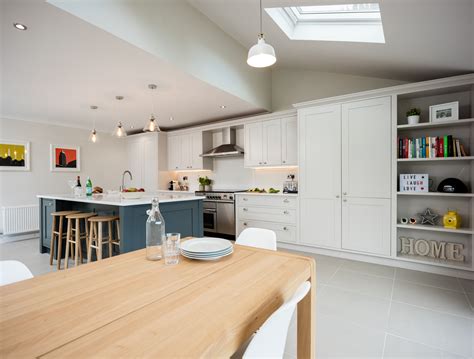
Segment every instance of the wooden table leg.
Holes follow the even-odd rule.
[[[75,232],[75,237],[74,254],[75,258],[74,258],[76,268],[79,264],[79,245],[81,244],[80,237],[80,220],[81,219],[77,218],[75,224],[76,231]]]
[[[316,281],[315,262],[312,260],[310,283],[311,281],[311,288],[307,295],[298,303],[297,312],[297,357],[300,359],[304,359],[315,358],[315,309]]]

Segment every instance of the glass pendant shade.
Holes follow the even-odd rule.
[[[273,65],[276,61],[276,57],[274,48],[270,45],[266,43],[263,34],[260,34],[258,38],[257,44],[251,47],[248,54],[247,64],[252,67],[261,68],[267,67]]]
[[[93,129],[90,134],[89,139],[89,141],[93,143],[97,143],[98,139],[97,131],[94,129]]]
[[[113,133],[113,137],[114,136],[118,138],[123,138],[127,136],[127,134],[121,122],[119,122]]]
[[[143,129],[143,131],[148,132],[161,132],[161,130],[158,125],[155,118],[152,114],[149,120]]]

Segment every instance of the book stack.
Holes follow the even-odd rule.
[[[463,145],[460,143],[459,139],[455,139],[450,134],[445,136],[435,137],[405,138],[398,138],[398,158],[426,158],[449,157],[464,157],[468,156]]]

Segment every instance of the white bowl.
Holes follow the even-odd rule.
[[[142,196],[144,192],[121,192],[121,195],[123,199],[140,199]]]

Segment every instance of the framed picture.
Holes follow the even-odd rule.
[[[80,172],[80,147],[57,145],[50,145],[50,170],[54,172]]]
[[[434,105],[429,107],[430,113],[430,122],[440,122],[454,120],[459,120],[459,102],[454,102],[444,104]]]
[[[20,141],[12,140],[0,140],[0,171],[30,171],[30,149],[29,142]]]

